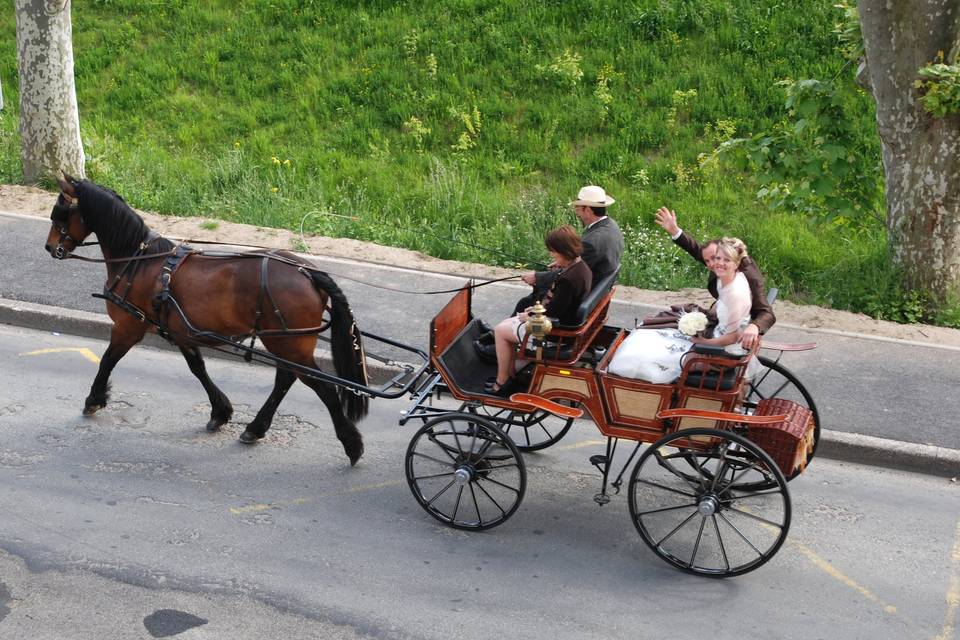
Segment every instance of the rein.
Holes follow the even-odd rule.
[[[427,291],[415,291],[380,285],[356,278],[323,270],[317,267],[268,252],[277,251],[272,248],[253,245],[241,245],[257,250],[249,252],[232,251],[208,252],[201,250],[192,251],[189,255],[215,259],[219,258],[230,259],[266,258],[297,267],[302,271],[319,272],[374,288],[400,293],[419,295],[434,295],[458,292],[464,288],[474,289],[499,282],[521,278],[517,275],[488,280],[478,283],[450,289]],[[185,240],[171,250],[153,254],[137,254],[127,257],[106,259],[82,256],[71,253],[63,258],[103,264],[124,263],[164,258],[174,255],[179,247],[196,244],[226,246],[238,246],[213,241]],[[152,238],[141,243],[141,252],[154,239]],[[99,242],[88,242],[78,246],[95,245]]]

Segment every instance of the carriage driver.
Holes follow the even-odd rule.
[[[582,258],[592,272],[592,283],[597,284],[619,268],[624,247],[624,239],[617,222],[607,215],[607,208],[615,202],[601,186],[589,185],[580,189],[576,199],[568,204],[574,208],[575,214],[585,228],[581,236],[583,249]],[[523,275],[521,279],[535,288],[532,293],[518,301],[514,313],[521,313],[534,303],[543,292],[547,291],[558,273],[555,264],[550,264],[547,271],[531,272]]]

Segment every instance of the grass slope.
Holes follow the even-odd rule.
[[[880,227],[856,233],[770,210],[753,199],[757,188],[745,174],[722,168],[702,169],[697,159],[727,138],[768,130],[785,117],[779,79],[847,75],[831,32],[838,13],[829,0],[425,0],[416,1],[224,0],[189,1],[77,0],[72,4],[78,96],[89,177],[114,188],[137,206],[166,213],[222,218],[264,226],[298,228],[305,214],[309,231],[407,247],[450,258],[518,265],[545,258],[541,240],[546,230],[574,218],[565,204],[583,183],[600,183],[619,200],[611,211],[625,230],[628,244],[623,279],[650,289],[701,285],[706,274],[675,249],[651,220],[658,205],[676,208],[683,226],[699,236],[742,236],[774,285],[793,298],[888,315],[895,294]],[[19,181],[14,15],[9,8],[0,15],[0,74],[8,107],[0,116],[0,181]],[[880,179],[879,155],[871,102],[850,86],[847,113],[861,124],[863,153],[875,157],[873,179]]]

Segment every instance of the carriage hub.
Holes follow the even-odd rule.
[[[457,469],[454,473],[454,480],[457,484],[462,485],[468,484],[471,480],[473,475],[471,468],[467,466],[462,466]]]
[[[698,503],[697,508],[700,514],[705,517],[713,515],[720,510],[720,502],[714,495],[708,495],[702,497]]]

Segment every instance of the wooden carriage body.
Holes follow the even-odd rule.
[[[471,311],[472,288],[466,287],[455,295],[431,322],[429,358],[453,396],[459,400],[515,411],[545,410],[560,413],[569,408],[557,401],[573,403],[587,413],[605,437],[652,443],[669,433],[690,428],[724,429],[755,427],[762,447],[772,446],[771,454],[787,477],[801,472],[808,458],[804,453],[810,448],[814,422],[808,410],[792,403],[762,401],[750,417],[741,412],[745,373],[749,357],[690,353],[684,360],[681,376],[671,384],[655,384],[610,373],[607,366],[629,331],[604,324],[612,297],[612,286],[598,293],[580,313],[586,319],[581,326],[550,331],[540,359],[534,360],[524,369],[527,391],[505,399],[483,391],[483,383],[495,366],[479,360],[472,343],[482,332]],[[520,347],[521,357],[534,355],[529,335]]]

